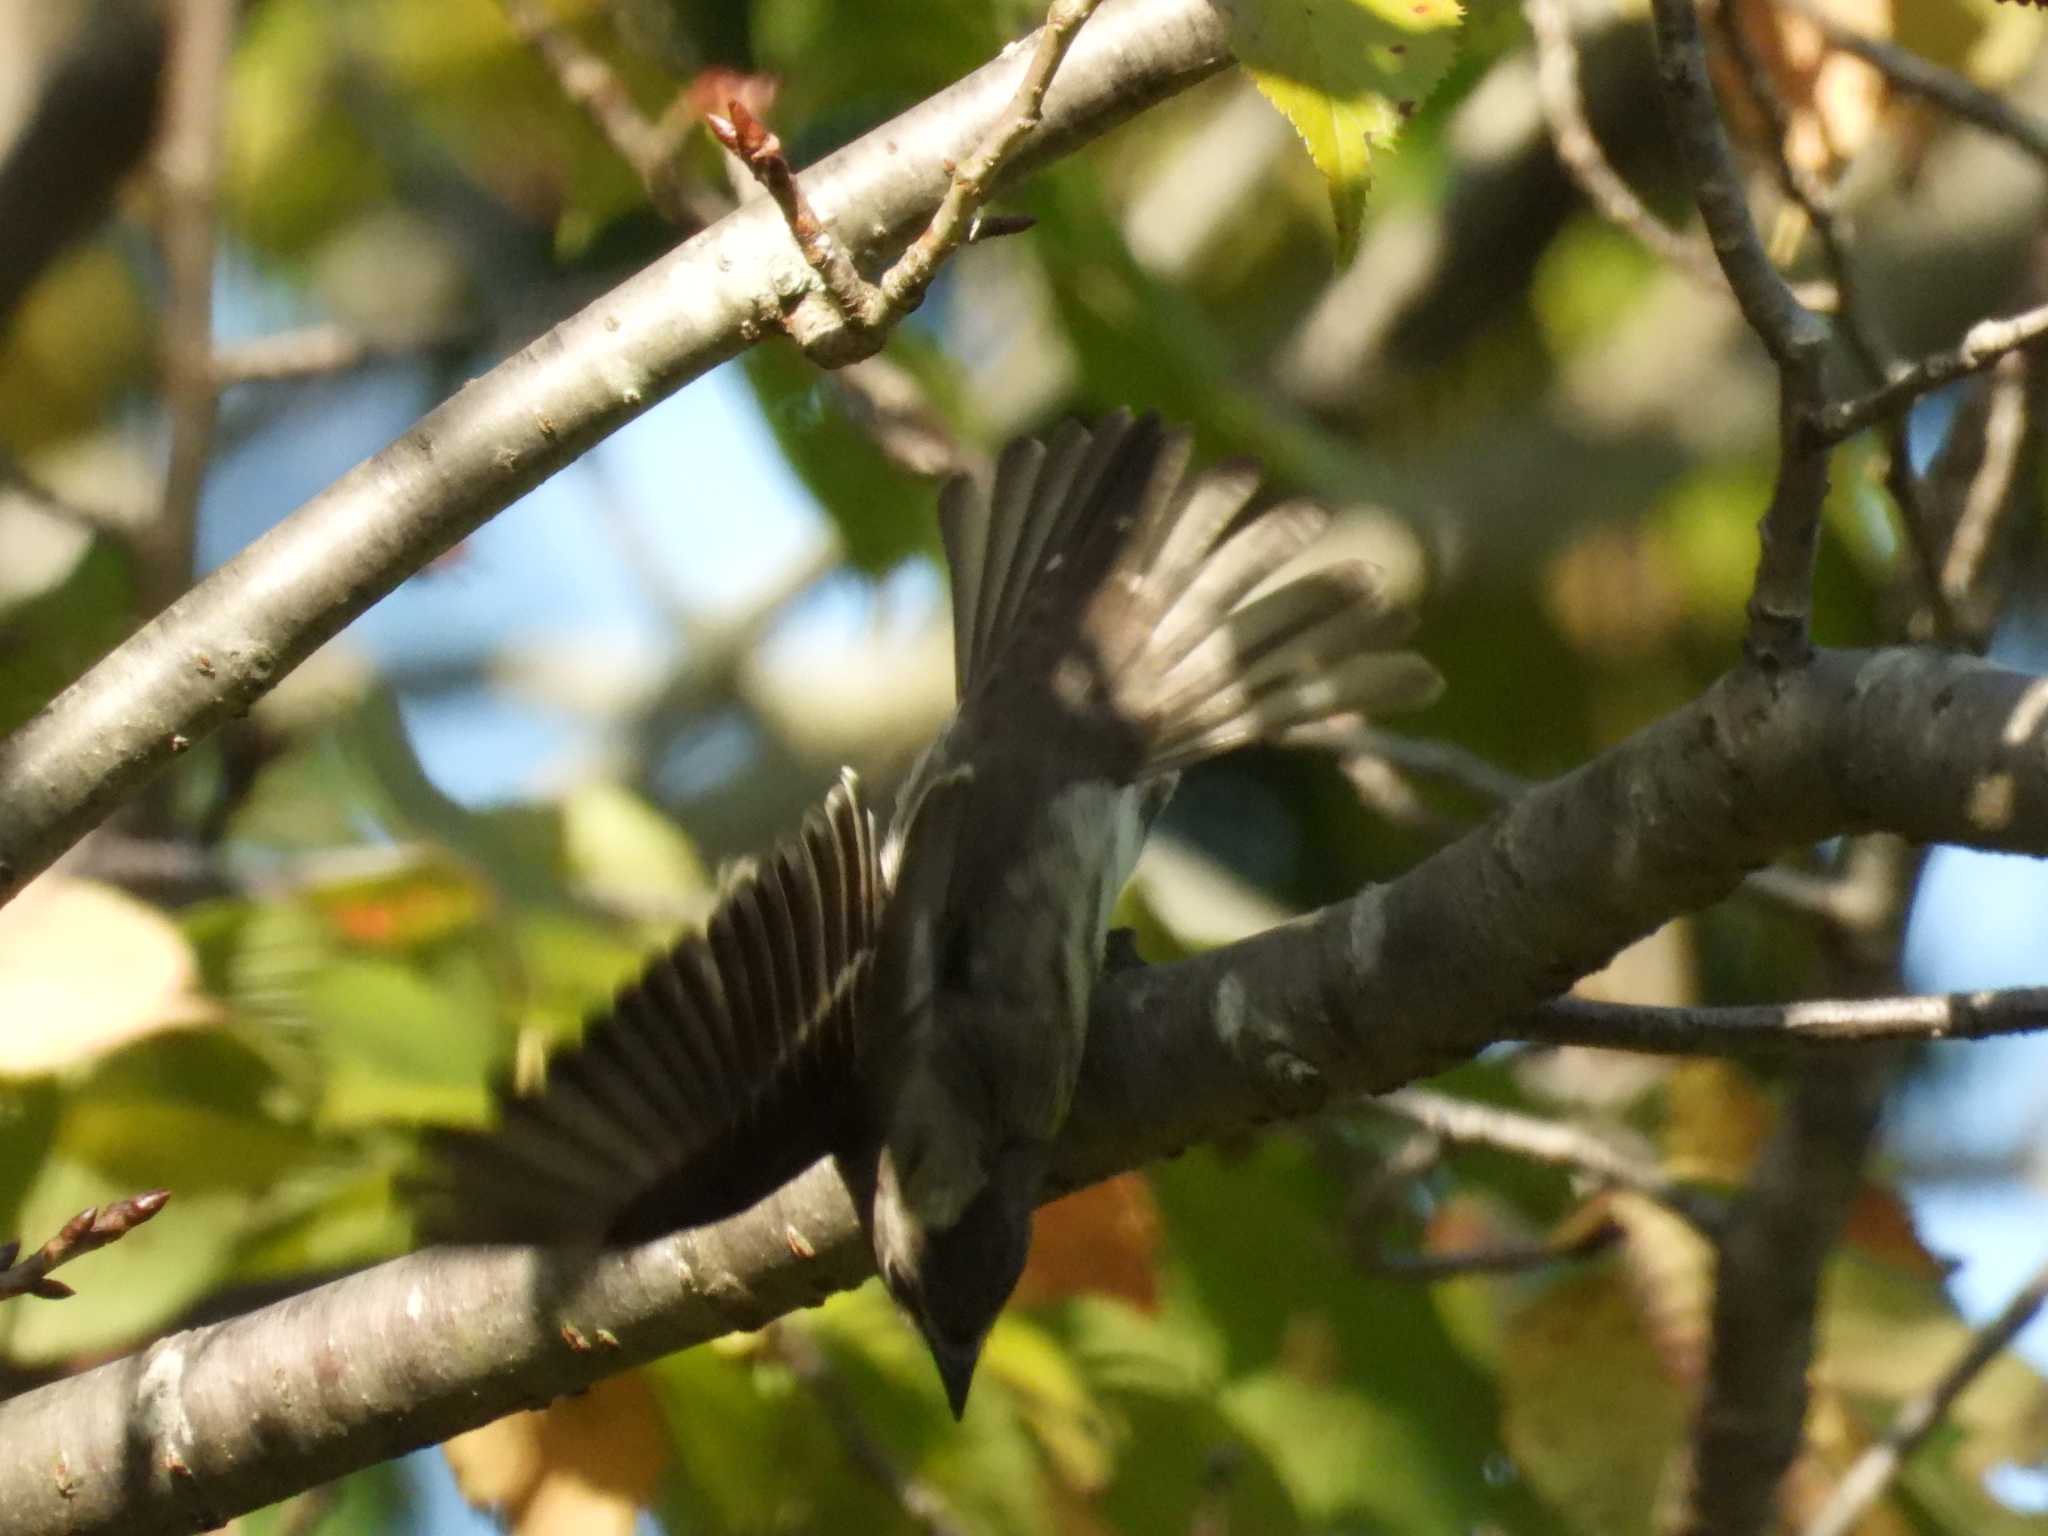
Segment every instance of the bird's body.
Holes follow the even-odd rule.
[[[843,786],[797,857],[779,855],[765,879],[734,893],[745,920],[714,916],[723,945],[697,940],[727,998],[751,999],[738,1026],[703,1005],[676,1015],[675,1028],[762,1039],[721,1082],[768,1063],[722,1127],[698,1128],[655,1155],[585,1157],[581,1201],[609,1213],[603,1239],[627,1242],[760,1196],[820,1153],[835,1153],[862,1196],[879,1270],[930,1346],[955,1412],[961,1411],[983,1339],[1020,1275],[1054,1147],[1075,1093],[1111,908],[1181,767],[1325,718],[1411,706],[1435,693],[1436,674],[1416,655],[1386,649],[1408,629],[1362,565],[1330,565],[1274,586],[1268,580],[1326,526],[1322,510],[1297,502],[1246,511],[1258,478],[1244,463],[1186,477],[1188,444],[1151,421],[1117,417],[1007,449],[986,494],[959,480],[942,495],[941,524],[953,586],[958,710],[913,770],[878,858],[848,827],[866,814]],[[549,1139],[620,1141],[546,1105],[512,1109],[505,1134],[451,1139],[474,1168],[506,1160],[496,1143],[520,1131],[523,1163],[547,1162]],[[607,1023],[570,1059],[574,1079],[618,1082],[649,1069],[642,1029]],[[826,926],[832,942],[778,943],[778,922],[812,930],[810,910],[859,903]],[[627,1015],[641,1019],[656,988],[642,984]],[[546,1237],[533,1221],[502,1236]],[[801,1024],[796,1014],[830,1016],[830,1028]],[[633,1112],[642,1138],[659,1116]],[[842,982],[817,972],[824,962],[845,968]],[[792,980],[798,950],[815,962]],[[718,1198],[687,1192],[694,1176]]]

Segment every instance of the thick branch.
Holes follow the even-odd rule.
[[[1731,673],[1695,702],[1563,779],[1531,789],[1493,821],[1388,884],[1251,939],[1180,963],[1122,973],[1102,989],[1077,1104],[1057,1164],[1066,1188],[1348,1094],[1397,1088],[1514,1031],[1517,1018],[1671,917],[1716,901],[1779,848],[1882,825],[1912,838],[2048,851],[2048,684],[1967,658],[1903,651],[1823,653],[1788,673]],[[723,1225],[588,1261],[516,1250],[435,1251],[397,1261],[242,1319],[176,1336],[147,1353],[0,1404],[0,1526],[13,1531],[189,1530],[734,1328],[753,1327],[865,1275],[869,1259],[851,1206],[829,1166],[819,1166],[759,1208]]]
[[[4,900],[185,747],[239,712],[350,620],[495,513],[663,397],[753,343],[788,307],[823,302],[772,204],[742,208],[561,324],[438,407],[403,437],[344,476],[173,605],[0,746],[0,900]],[[1018,49],[841,151],[804,175],[808,200],[848,248],[865,257],[890,251],[921,229],[952,184],[946,163],[968,154],[1012,98],[1027,51]],[[1013,170],[1061,155],[1228,63],[1224,20],[1207,0],[1110,0],[1077,36]]]

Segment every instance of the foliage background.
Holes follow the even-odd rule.
[[[649,948],[704,911],[719,862],[773,838],[846,760],[887,785],[948,702],[930,484],[876,390],[909,383],[913,423],[971,456],[1066,413],[1149,406],[1194,427],[1204,455],[1258,454],[1273,486],[1347,508],[1345,535],[1425,598],[1420,644],[1453,682],[1445,701],[1403,728],[1531,777],[1563,769],[1685,699],[1734,659],[1773,443],[1769,376],[1731,311],[1588,211],[1547,147],[1518,12],[1475,3],[1441,85],[1402,119],[1398,151],[1375,154],[1358,259],[1337,270],[1327,188],[1280,118],[1233,73],[1020,188],[1034,233],[968,253],[864,381],[827,380],[774,343],[647,416],[398,593],[180,772],[164,794],[0,916],[0,1229],[35,1241],[82,1205],[157,1184],[176,1191],[165,1216],[72,1272],[81,1299],[0,1308],[0,1355],[15,1386],[404,1248],[410,1228],[397,1192],[418,1125],[481,1115],[486,1077],[572,1033]],[[944,1529],[998,1532],[1650,1531],[1670,1499],[1705,1329],[1706,1253],[1667,1213],[1492,1153],[1421,1161],[1399,1120],[1361,1107],[1126,1178],[1049,1213],[1024,1298],[996,1333],[966,1426],[953,1430],[915,1342],[872,1287],[760,1335],[695,1351],[450,1452],[464,1489],[531,1532],[628,1528],[642,1502],[677,1532]],[[498,356],[667,247],[677,231],[488,0],[257,0],[243,15],[226,98],[217,325],[221,340],[340,325],[370,352],[346,373],[229,389],[198,532],[213,564]],[[0,340],[0,447],[75,509],[55,514],[13,486],[0,505],[0,729],[21,721],[136,619],[138,542],[163,446],[157,356],[163,301],[147,185],[132,185],[114,219],[47,269]],[[1959,1342],[1940,1265],[1911,1230],[1901,1192],[1922,1187],[1988,1264],[2032,1265],[2047,1101],[2034,1055],[2004,1044],[1924,1053],[1903,1084],[1894,1148],[1834,1265],[1807,1483],[1815,1494]],[[1154,957],[1217,941],[1404,867],[1487,806],[1469,787],[1405,779],[1384,761],[1257,756],[1208,768],[1186,785],[1128,909]],[[979,65],[1035,17],[1017,0],[640,0],[625,23],[585,0],[555,13],[614,63],[650,114],[735,70],[774,81],[773,123],[802,163]],[[1845,145],[1871,278],[1903,345],[1932,344],[2038,285],[2041,188],[2007,157],[1865,86],[1797,101]],[[1504,1052],[1436,1085],[1497,1105],[1588,1122],[1709,1188],[1737,1185],[1773,1114],[1772,1068]],[[1613,997],[1724,1001],[1842,991],[1867,962],[1825,925],[1738,900],[1664,932],[1601,983]],[[2048,1394],[2011,1360],[1981,1383],[1868,1531],[2038,1530],[2016,1469],[2048,1459]],[[1820,638],[1849,644],[1897,633],[1899,540],[1873,445],[1840,454],[1821,570]],[[1585,7],[1576,16],[1595,121],[1652,203],[1675,217],[1683,201],[1658,144],[1642,18]],[[1861,18],[1993,83],[2033,74],[2038,18],[1971,0],[1903,0]],[[2042,979],[1966,972],[2008,926],[2022,956],[2040,924],[1984,864],[1937,866],[1974,935],[1924,911],[1912,951],[1923,986]],[[387,1467],[241,1524],[251,1531],[383,1529],[415,1517],[416,1485]],[[1623,1235],[1594,1258],[1424,1284],[1412,1257],[1580,1235],[1603,1220]],[[2033,651],[2039,469],[2011,535],[2009,648]],[[679,175],[705,204],[730,195],[714,149],[686,134]],[[1967,391],[1922,413],[1927,452],[1973,407]]]

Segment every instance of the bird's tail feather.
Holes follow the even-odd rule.
[[[1442,686],[1434,669],[1415,653],[1395,649],[1413,626],[1363,562],[1332,564],[1273,586],[1275,575],[1327,530],[1330,514],[1311,502],[1284,502],[1249,510],[1258,485],[1258,467],[1241,459],[1189,478],[1189,438],[1119,412],[1090,430],[1068,423],[1044,442],[1020,441],[1004,453],[985,501],[967,481],[954,482],[941,498],[941,523],[955,586],[956,667],[962,700],[982,686],[1014,686],[1013,670],[1046,672],[1079,655],[1102,680],[1112,706],[1143,740],[1140,775],[1168,772],[1240,746],[1277,740],[1299,726],[1337,717],[1378,715],[1429,703]]]

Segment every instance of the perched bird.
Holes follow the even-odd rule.
[[[445,1189],[467,1235],[632,1241],[741,1208],[826,1152],[837,1155],[864,1210],[880,1274],[927,1341],[955,1415],[962,1412],[983,1341],[1021,1273],[1055,1142],[1072,1104],[1111,908],[1181,768],[1320,720],[1419,706],[1441,686],[1428,662],[1395,647],[1411,627],[1362,563],[1339,563],[1269,582],[1328,525],[1324,510],[1301,501],[1251,508],[1258,472],[1242,461],[1188,476],[1189,440],[1123,414],[1006,449],[987,491],[958,479],[941,494],[940,527],[953,586],[958,709],[912,770],[878,857],[849,779],[791,852],[736,885],[700,939],[663,958],[554,1070],[542,1097],[508,1101],[500,1133],[444,1137]],[[545,1199],[513,1189],[470,1198],[514,1168],[549,1173]]]
[[[1421,705],[1441,687],[1435,670],[1413,653],[1387,650],[1410,630],[1363,563],[1330,564],[1260,593],[1259,589],[1328,526],[1323,508],[1296,501],[1246,511],[1259,483],[1256,466],[1239,461],[1190,478],[1188,438],[1118,414],[1089,431],[1070,423],[1045,442],[1021,441],[1002,454],[988,493],[957,479],[941,495],[941,529],[953,586],[958,709],[909,778],[884,852],[893,883],[861,1026],[876,1163],[869,1229],[884,1282],[921,1328],[956,1414],[962,1410],[984,1338],[1021,1273],[1053,1146],[1073,1099],[1111,908],[1181,768],[1315,721]]]

